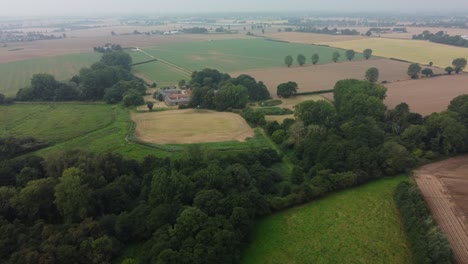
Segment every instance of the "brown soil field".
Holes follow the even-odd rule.
[[[38,58],[49,57],[77,53],[93,52],[93,47],[105,45],[107,43],[114,43],[119,44],[124,47],[148,47],[157,45],[177,43],[182,43],[223,39],[249,38],[241,34],[211,34],[201,35],[191,34],[171,35],[167,36],[157,35],[148,36],[144,35],[127,35],[111,36],[108,29],[105,35],[95,36],[92,34],[85,36],[74,36],[72,32],[65,32],[70,35],[65,39],[48,40],[20,43],[9,43],[7,47],[0,47],[0,63]]]
[[[279,33],[273,33],[265,34],[264,36],[274,39],[296,43],[313,44],[317,44],[327,42],[335,42],[353,40],[367,38],[362,36],[356,36],[334,35],[318,34],[312,33],[290,32],[283,32]]]
[[[466,202],[468,198],[468,156],[462,156],[423,166],[414,172],[414,177],[428,204],[434,217],[441,229],[445,232],[453,250],[458,263],[464,264],[468,263],[468,203]]]
[[[245,121],[241,116],[233,113],[189,109],[187,110],[175,110],[158,112],[138,113],[133,113],[132,118],[136,124],[135,136],[142,141],[159,144],[177,144],[200,143],[214,142],[237,141],[244,141],[248,138],[254,136],[254,131]]]
[[[249,70],[238,72],[230,73],[231,76],[237,76],[241,74],[248,74],[260,81],[264,82],[273,97],[276,97],[276,89],[279,84],[290,81],[294,81],[298,83],[299,87],[299,93],[333,89],[335,83],[339,80],[354,78],[355,79],[364,79],[365,73],[370,67],[378,67],[380,74],[379,80],[382,81],[394,82],[404,80],[408,80],[409,78],[406,72],[410,64],[402,62],[386,59],[378,59],[376,60],[368,60],[326,64],[318,65],[310,65],[301,67],[262,69]],[[442,73],[443,69],[433,68],[433,72]]]
[[[384,85],[388,88],[387,95],[385,102],[389,108],[393,108],[402,102],[406,102],[410,107],[411,111],[425,115],[446,110],[451,100],[457,96],[464,94],[468,94],[468,74],[458,74],[460,75],[443,76],[398,82],[390,83]]]

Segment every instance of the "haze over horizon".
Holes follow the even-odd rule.
[[[192,1],[184,0],[160,1],[136,0],[132,1],[116,0],[103,0],[99,1],[85,0],[71,2],[60,0],[16,0],[8,3],[8,8],[0,9],[0,16],[13,16],[68,15],[106,14],[153,13],[157,14],[172,13],[233,12],[270,12],[319,11],[332,11],[344,13],[349,12],[367,12],[371,11],[413,13],[418,12],[447,12],[452,11],[457,13],[468,12],[468,0],[453,0],[448,4],[442,1],[428,0],[419,0],[407,1],[403,0],[383,1],[359,0],[352,1],[344,0],[291,0],[287,2],[276,0],[259,0],[255,1],[247,0],[227,1],[205,0]]]

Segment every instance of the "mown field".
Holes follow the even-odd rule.
[[[392,195],[394,189],[400,182],[406,180],[406,176],[388,179],[384,179],[359,187],[331,195],[321,200],[315,201],[309,204],[272,215],[260,221],[255,229],[252,242],[246,251],[241,262],[245,264],[256,263],[318,263],[412,263],[406,237],[400,223]]]
[[[248,69],[279,67],[284,67],[284,57],[291,54],[295,61],[298,54],[306,55],[307,63],[310,63],[310,58],[314,53],[318,53],[320,57],[320,63],[328,63],[332,61],[332,53],[338,50],[341,54],[340,61],[346,60],[344,50],[333,48],[313,45],[297,44],[275,41],[271,41],[257,38],[258,39],[241,39],[221,40],[187,43],[178,43],[170,45],[160,45],[149,48],[144,48],[145,51],[154,56],[170,62],[184,68],[192,71],[207,68],[214,68],[224,72],[233,72]],[[362,54],[356,54],[355,60],[363,59]]]
[[[379,38],[368,38],[368,39],[323,43],[331,46],[340,48],[349,49],[362,50],[368,48],[372,49],[374,51],[374,55],[390,58],[395,58],[423,64],[427,64],[432,61],[435,66],[444,68],[448,66],[451,66],[453,59],[461,57],[468,58],[468,49],[464,48],[422,41],[397,39]]]
[[[70,78],[74,75],[78,73],[81,68],[89,66],[100,59],[101,54],[97,53],[84,53],[80,54],[72,54],[68,55],[34,59],[28,60],[5,63],[0,64],[0,92],[8,96],[14,96],[19,89],[28,85],[33,74],[40,73],[46,73],[53,74],[57,80],[65,80]]]
[[[177,157],[182,154],[188,144],[177,144],[165,145],[141,143],[133,137],[134,124],[130,117],[129,111],[123,107],[101,104],[92,104],[88,105],[71,103],[55,103],[53,104],[18,104],[10,106],[0,106],[0,137],[12,136],[19,137],[32,136],[49,142],[51,146],[37,151],[36,154],[43,156],[56,152],[74,149],[80,149],[97,153],[108,152],[119,153],[129,158],[141,159],[150,154],[162,157]],[[198,144],[214,151],[242,151],[254,148],[272,148],[271,142],[266,137],[261,130],[257,130],[251,139],[244,142],[230,141]]]
[[[158,61],[153,61],[155,62],[150,62],[145,64],[137,65],[133,67],[133,72],[137,75],[145,79],[148,83],[157,82],[158,87],[169,86],[177,85],[179,80],[183,79],[187,81],[190,80],[190,76],[186,73],[182,71],[163,63]]]

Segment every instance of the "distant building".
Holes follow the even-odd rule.
[[[172,88],[166,87],[168,88],[163,88],[160,92],[163,96],[165,103],[169,106],[185,105],[189,103],[191,96],[191,91],[189,90],[183,90],[175,88],[176,87]]]
[[[467,40],[468,40],[468,36],[466,35],[460,37],[464,39]]]

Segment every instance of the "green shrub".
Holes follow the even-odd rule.
[[[283,103],[282,100],[276,99],[272,100],[264,101],[263,102],[259,102],[259,106],[264,107],[270,107],[279,105]]]

